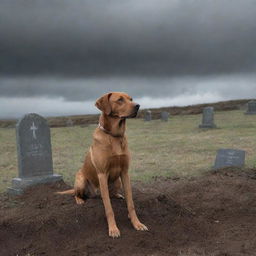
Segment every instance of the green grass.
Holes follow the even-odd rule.
[[[204,130],[197,128],[201,121],[201,115],[194,115],[174,116],[170,118],[169,122],[162,122],[159,120],[154,120],[150,122],[145,122],[140,119],[136,119],[128,120],[127,132],[130,149],[132,153],[132,162],[130,172],[133,180],[140,180],[146,182],[150,181],[153,176],[192,176],[199,175],[209,170],[214,163],[216,152],[219,148],[229,148],[242,149],[247,152],[246,159],[246,167],[254,167],[256,163],[256,116],[250,115],[244,115],[242,111],[227,111],[223,112],[216,112],[215,117],[215,123],[220,128]],[[66,183],[73,184],[75,173],[82,164],[86,153],[92,141],[92,133],[97,125],[91,125],[87,127],[77,127],[54,128],[51,129],[54,170],[55,172],[63,175]],[[17,159],[16,152],[15,129],[0,128],[0,173],[1,177],[0,182],[0,192],[4,192],[10,184],[12,178],[17,176]]]

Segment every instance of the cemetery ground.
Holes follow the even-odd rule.
[[[131,172],[135,205],[140,218],[149,228],[150,232],[138,232],[133,229],[127,217],[126,205],[123,200],[112,199],[113,207],[122,238],[113,240],[107,236],[107,227],[103,206],[100,199],[89,199],[85,205],[77,206],[71,196],[61,196],[53,193],[72,186],[75,173],[80,166],[92,140],[92,133],[96,125],[55,128],[51,129],[53,159],[55,172],[63,175],[65,183],[59,183],[32,188],[19,198],[9,198],[5,192],[13,177],[17,176],[17,166],[15,136],[15,129],[0,129],[0,176],[0,255],[144,255],[215,256],[256,255],[256,147],[256,116],[244,115],[244,111],[215,112],[215,123],[218,129],[199,129],[198,126],[201,122],[201,115],[186,115],[172,116],[168,123],[157,120],[146,122],[140,119],[128,120],[127,131],[132,158]],[[215,172],[211,170],[216,156],[216,151],[220,148],[242,149],[246,151],[246,164],[244,168],[227,168]]]

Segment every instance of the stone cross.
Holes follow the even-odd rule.
[[[245,114],[251,115],[249,114],[253,115],[256,114],[256,101],[255,100],[253,101],[248,102],[248,109],[246,113]]]
[[[8,189],[8,192],[12,194],[21,194],[26,187],[40,183],[56,182],[57,181],[62,180],[62,176],[57,174],[53,174],[53,167],[52,156],[51,143],[50,130],[46,120],[42,117],[36,114],[28,114],[19,120],[16,126],[17,155],[18,157],[18,177],[12,180],[12,187]]]
[[[164,121],[168,121],[169,117],[169,112],[165,111],[162,111],[161,114],[161,120]]]
[[[198,128],[216,128],[216,125],[214,123],[214,108],[212,107],[205,107],[203,110],[202,120],[202,124],[198,126],[200,127]]]
[[[151,111],[149,110],[148,109],[145,113],[144,117],[144,121],[151,121],[152,120]]]
[[[215,162],[214,169],[218,169],[226,167],[243,167],[245,163],[245,154],[246,152],[242,150],[230,149],[219,149],[217,153],[217,154]]]

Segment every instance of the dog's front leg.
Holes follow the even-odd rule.
[[[132,196],[132,193],[130,179],[128,172],[129,171],[123,171],[121,175],[121,179],[122,181],[125,194],[125,199],[126,199],[129,216],[131,220],[132,224],[136,230],[146,231],[148,229],[145,225],[140,222],[138,218],[136,213]]]
[[[116,238],[120,236],[120,232],[116,224],[113,210],[111,205],[108,187],[108,179],[107,175],[103,173],[99,173],[98,176],[100,187],[101,195],[105,209],[105,212],[108,224],[109,234],[110,237]]]

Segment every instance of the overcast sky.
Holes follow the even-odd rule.
[[[17,117],[27,112],[38,112],[44,115],[95,113],[94,100],[106,91],[126,91],[139,101],[144,108],[171,105],[183,105],[239,98],[255,98],[256,84],[256,0],[250,0],[102,0],[51,0],[1,0],[0,5],[0,117]]]

